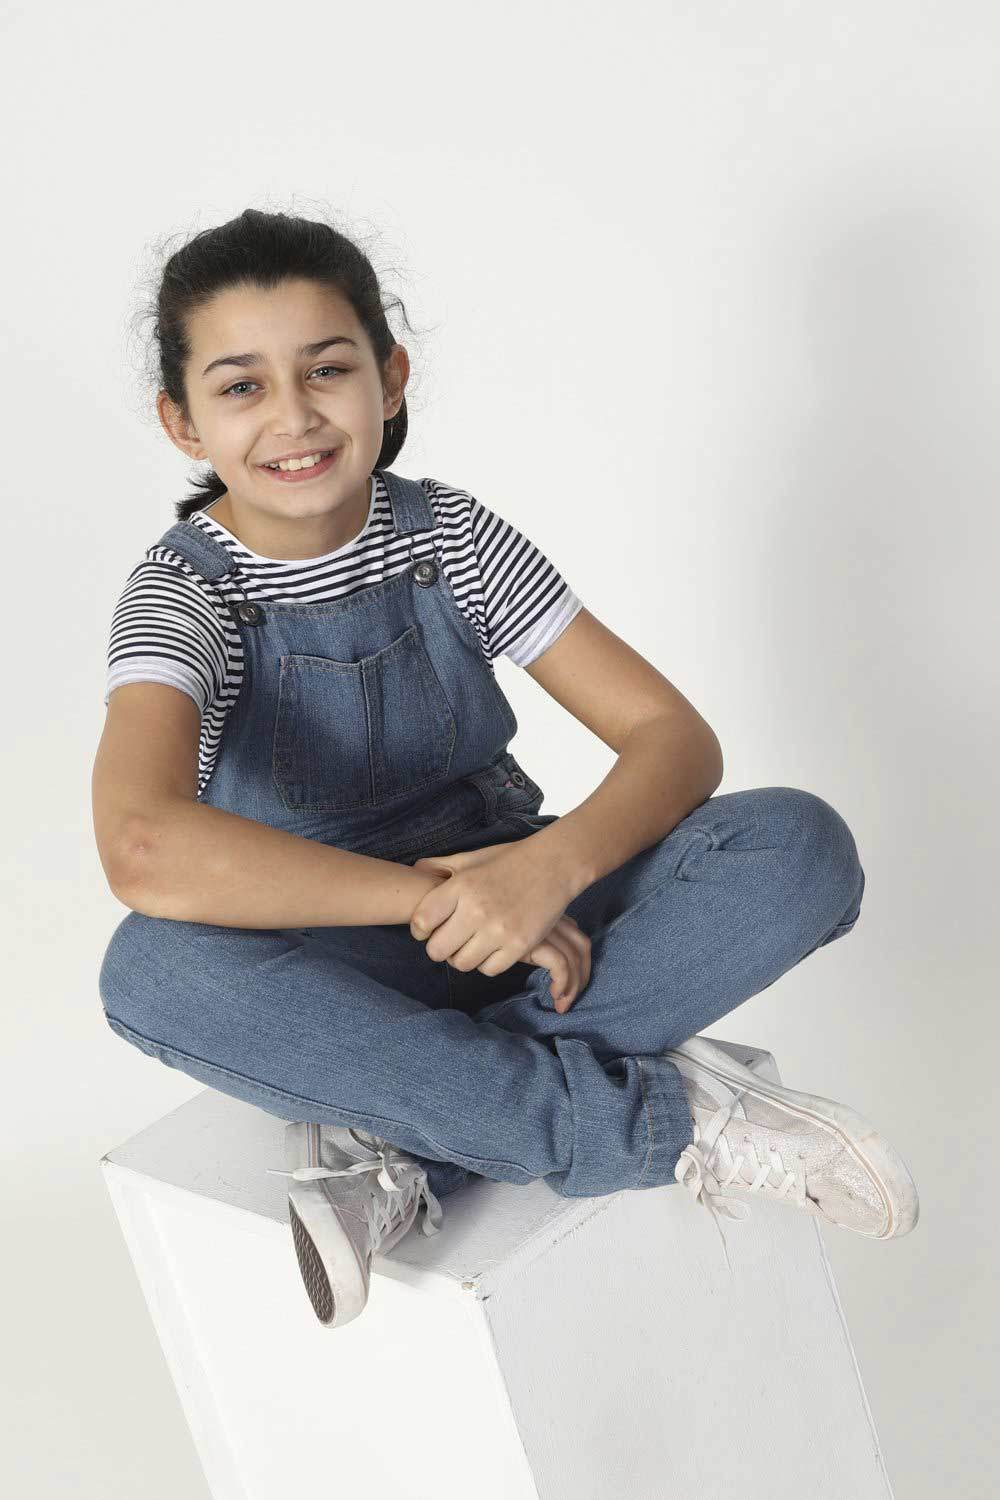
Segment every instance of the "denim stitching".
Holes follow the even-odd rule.
[[[637,1064],[649,1136],[649,1146],[646,1160],[636,1186],[641,1187],[652,1160],[654,1144],[654,1129],[652,1115],[648,1097],[642,1056],[636,1056],[635,1060]]]
[[[444,766],[439,764],[420,781],[411,780],[406,787],[407,794],[441,782],[449,773],[453,758],[457,727],[452,708],[423,644],[418,628],[414,625],[393,643],[359,663],[341,663],[323,658],[308,658],[312,662],[326,662],[316,670],[332,672],[356,671],[360,667],[360,685],[365,707],[369,777],[367,795],[364,799],[344,802],[328,794],[315,798],[295,799],[289,788],[306,784],[295,779],[291,772],[279,772],[272,747],[271,780],[285,808],[293,812],[345,812],[377,809],[385,806],[404,793],[376,796],[376,767],[381,768],[372,740],[372,709],[367,676],[363,668],[364,663],[383,659],[404,645],[416,648],[415,661],[425,660],[435,687],[447,712],[439,720],[446,731],[450,727],[450,741]],[[307,674],[298,664],[301,653],[288,657],[289,669],[282,668],[275,712],[275,746],[281,729],[280,750],[289,757],[295,741],[294,724],[302,703],[302,680]],[[293,685],[281,700],[286,682]],[[294,692],[294,702],[288,702]]]
[[[532,975],[527,978],[525,990],[520,991],[484,1006],[472,1019],[478,1020],[484,1019],[491,1023],[497,1024],[496,1018],[500,1015],[511,1005],[524,999],[525,994],[529,992]],[[488,1018],[483,1016],[482,1011],[489,1010],[493,1012]],[[534,971],[542,966],[531,966]],[[548,969],[543,971],[549,973]]]
[[[429,849],[433,852],[438,844],[448,841],[453,833],[469,833],[478,830],[469,827],[467,819],[464,817],[451,825],[433,831],[432,841],[425,841],[421,846],[425,851]],[[500,814],[494,809],[491,815],[488,809],[483,815],[485,820],[478,827],[480,832],[487,832],[499,823],[520,833],[524,827],[517,814]],[[376,858],[393,859],[401,854],[413,852],[411,847],[396,845],[387,852],[384,845],[351,852],[360,852]]]
[[[401,572],[374,584],[362,585],[351,594],[330,601],[282,601],[264,598],[260,600],[261,608],[276,613],[300,614],[304,617],[319,617],[347,613],[366,606],[377,608],[387,594],[404,590],[407,582],[412,577],[413,567],[407,564]]]
[[[680,877],[672,873],[636,901],[621,912],[606,925],[597,929],[590,935],[592,943],[602,938],[627,918],[634,915],[654,897],[659,895]],[[713,837],[707,830],[698,829],[694,831],[708,838],[712,850],[717,847]],[[692,849],[689,844],[677,864],[678,869]]]
[[[451,838],[451,834],[475,831],[468,828],[467,818],[464,818],[441,830],[434,830],[433,842],[423,844],[421,848],[434,850],[438,844]],[[353,851],[363,853],[373,857],[391,860],[402,854],[413,852],[411,847],[397,846],[386,853],[383,847]],[[484,832],[487,825],[482,825]]]

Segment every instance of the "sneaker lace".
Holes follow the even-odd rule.
[[[746,1150],[734,1156],[729,1138],[723,1132],[746,1090],[741,1090],[730,1102],[721,1106],[703,1127],[693,1118],[693,1140],[681,1153],[675,1168],[675,1178],[711,1212],[723,1244],[727,1268],[732,1269],[720,1218],[745,1219],[750,1217],[750,1207],[725,1195],[719,1190],[735,1182],[741,1191],[760,1192],[779,1198],[792,1195],[801,1206],[805,1201],[805,1168],[799,1157],[790,1168],[776,1150],[768,1148],[768,1161],[761,1161],[751,1138],[745,1138]],[[771,1181],[772,1171],[779,1174],[779,1181]],[[743,1172],[746,1162],[750,1176]]]
[[[384,1199],[373,1193],[364,1205],[373,1240],[377,1243],[396,1221],[396,1215],[407,1208],[414,1198],[425,1203],[425,1213],[420,1224],[424,1234],[433,1235],[439,1231],[444,1216],[439,1201],[430,1188],[424,1170],[407,1171],[405,1166],[412,1161],[397,1148],[385,1141],[373,1140],[371,1148],[376,1154],[371,1160],[359,1161],[346,1168],[301,1165],[290,1171],[278,1168],[266,1168],[271,1173],[288,1176],[298,1181],[306,1181],[378,1171],[377,1181],[392,1197]],[[393,1163],[399,1171],[399,1178],[393,1175]]]

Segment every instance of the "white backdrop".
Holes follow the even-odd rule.
[[[773,1050],[786,1084],[850,1102],[897,1144],[919,1184],[922,1220],[909,1238],[879,1245],[833,1229],[824,1233],[898,1498],[993,1495],[987,1427],[994,1391],[997,978],[989,929],[997,872],[996,429],[1000,335],[1000,13],[987,3],[695,4],[314,5],[175,4],[4,7],[2,401],[6,471],[6,972],[3,1411],[12,1428],[0,1460],[17,1495],[202,1497],[206,1485],[96,1163],[102,1153],[198,1090],[198,1084],[127,1047],[106,1028],[96,984],[104,947],[125,910],[107,890],[93,840],[89,781],[101,723],[109,612],[129,571],[169,522],[190,470],[161,432],[141,378],[133,326],[160,239],[180,240],[251,205],[331,216],[360,240],[411,317],[410,437],[395,467],[469,489],[545,548],[590,609],[676,683],[717,730],[726,760],[722,792],[755,785],[800,785],[828,799],[852,825],[868,881],[860,923],[709,1031]],[[561,813],[586,797],[614,757],[505,659],[497,672],[521,722],[513,749]]]

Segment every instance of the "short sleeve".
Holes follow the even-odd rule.
[[[220,694],[226,678],[228,651],[226,634],[207,585],[170,563],[145,559],[131,573],[113,610],[108,647],[105,704],[115,688],[130,682],[159,682],[181,689],[193,698],[203,715]]]
[[[471,496],[471,523],[482,588],[483,602],[490,659],[502,654],[521,667],[528,665],[552,645],[584,605],[551,560],[521,531]]]

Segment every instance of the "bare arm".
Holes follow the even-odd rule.
[[[138,817],[123,829],[118,864],[120,875],[115,893],[127,906],[151,916],[245,928],[271,928],[408,923],[415,906],[441,879],[400,863],[352,853],[187,799],[163,804],[155,813]]]
[[[562,706],[619,755],[602,782],[584,802],[533,836],[535,843],[571,870],[578,892],[665,836],[686,816],[715,793],[724,776],[723,754],[716,733],[674,684],[584,607],[547,651],[527,666],[526,671]]]
[[[155,683],[136,683],[113,691],[92,777],[94,824],[101,861],[113,893],[126,905],[146,915],[226,926],[268,928],[408,923],[416,905],[442,878],[400,863],[352,853],[196,801],[199,711],[190,697],[178,689]]]

